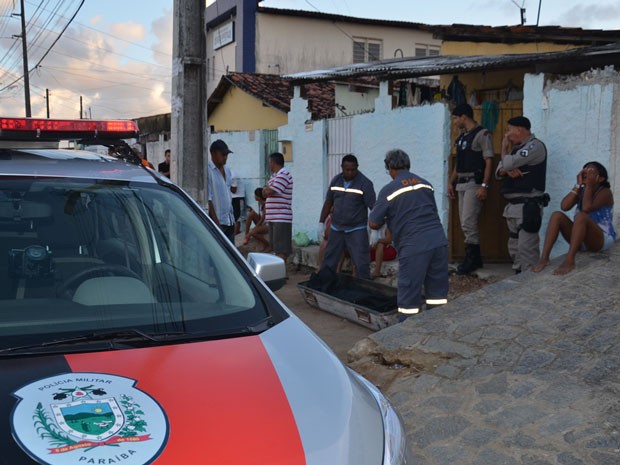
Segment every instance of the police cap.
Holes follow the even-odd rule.
[[[522,127],[528,130],[528,132],[531,128],[531,124],[529,119],[523,116],[518,116],[512,118],[508,120],[507,124],[513,126],[518,127]]]
[[[471,106],[469,104],[465,103],[461,103],[454,108],[452,112],[453,117],[454,116],[460,116],[465,115],[469,117],[469,118],[473,118],[473,110]]]

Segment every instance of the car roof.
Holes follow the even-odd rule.
[[[132,163],[109,156],[83,150],[42,148],[0,148],[0,176],[27,176],[65,178],[83,178],[103,180],[112,180],[135,181],[156,183],[157,173],[141,165]]]

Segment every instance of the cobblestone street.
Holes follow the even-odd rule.
[[[617,465],[620,461],[620,342],[618,336],[620,317],[620,250],[615,246],[609,254],[579,254],[576,270],[565,276],[552,276],[557,260],[541,274],[526,273],[505,279],[457,299],[440,309],[423,314],[368,336],[349,353],[350,364],[378,384],[388,394],[403,416],[418,465],[476,464],[480,465]],[[394,374],[389,379],[373,379],[372,364],[382,365]]]

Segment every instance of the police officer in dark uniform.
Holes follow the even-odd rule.
[[[451,199],[458,197],[458,205],[461,228],[465,237],[465,259],[457,268],[457,274],[468,274],[483,266],[480,248],[479,218],[483,203],[486,198],[492,171],[493,151],[492,134],[473,119],[473,109],[469,104],[465,103],[456,106],[452,113],[455,126],[463,131],[456,141],[456,162],[450,177],[448,187],[448,194]]]
[[[528,118],[521,116],[508,119],[507,131],[502,142],[502,158],[496,169],[496,178],[502,181],[502,193],[507,202],[503,215],[506,219],[509,231],[508,249],[513,262],[513,269],[518,273],[531,267],[537,263],[539,255],[539,247],[540,243],[539,232],[541,226],[543,207],[548,204],[549,196],[544,193],[546,182],[547,151],[543,142],[536,138],[531,132],[531,124]]]
[[[426,180],[410,171],[410,160],[408,155],[399,148],[387,152],[384,160],[385,166],[393,180],[380,191],[376,204],[369,216],[369,226],[374,230],[379,229],[385,222],[392,232],[394,244],[397,251],[399,267],[397,300],[400,321],[420,311],[424,302],[427,309],[447,303],[448,287],[448,243],[445,232],[439,218],[432,185]],[[425,300],[422,296],[422,285],[425,289]]]
[[[321,239],[324,235],[324,225],[328,215],[332,211],[332,216],[328,240],[324,255],[322,268],[328,268],[335,272],[339,261],[346,247],[354,265],[358,277],[365,279],[370,279],[370,247],[367,227],[368,217],[368,212],[375,204],[376,198],[373,183],[359,171],[357,158],[350,154],[343,157],[341,164],[342,172],[334,177],[330,184],[320,216],[318,234]]]

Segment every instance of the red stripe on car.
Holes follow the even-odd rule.
[[[137,380],[136,388],[146,392],[162,406],[169,420],[170,429],[168,442],[156,464],[206,463],[236,465],[302,465],[306,463],[302,444],[290,406],[273,365],[258,336],[139,349],[67,355],[66,359],[74,372],[96,372],[113,374]]]

